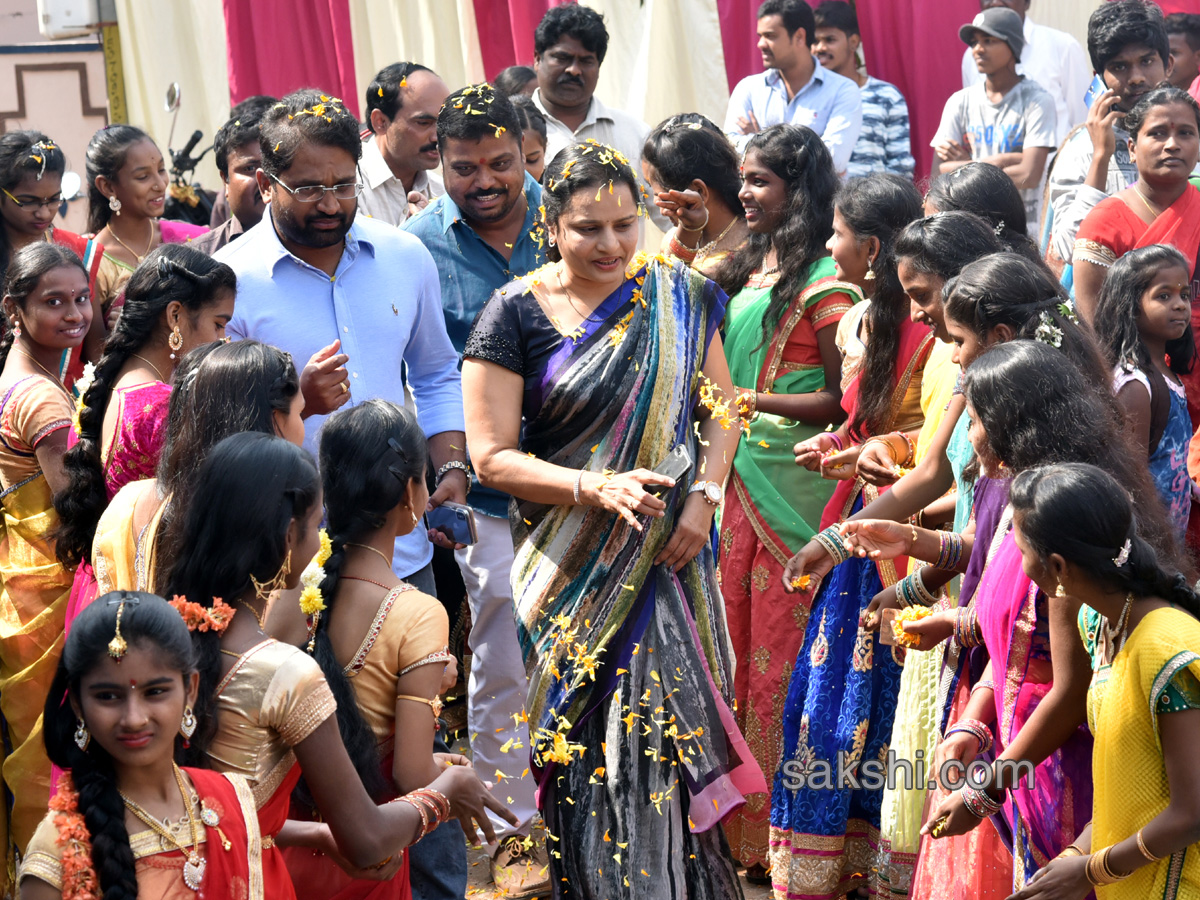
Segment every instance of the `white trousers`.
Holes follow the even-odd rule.
[[[492,793],[517,816],[521,824],[515,828],[489,811],[498,839],[511,834],[528,834],[535,811],[535,781],[529,773],[530,731],[524,717],[528,683],[517,635],[510,581],[514,552],[508,520],[476,514],[478,543],[455,552],[466,587],[472,617],[469,644],[473,656],[468,683],[468,724],[473,764],[482,779],[496,783]]]

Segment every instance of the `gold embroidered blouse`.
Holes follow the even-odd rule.
[[[365,638],[345,671],[351,682],[361,713],[381,745],[394,737],[397,682],[401,676],[423,665],[435,663],[445,664],[451,658],[447,650],[449,624],[446,612],[436,599],[403,582],[385,597]]]
[[[317,663],[298,648],[268,638],[238,658],[218,687],[218,729],[208,752],[215,770],[239,773],[248,779],[259,809],[268,802],[296,761],[292,748],[313,733],[317,727],[336,712],[336,701]]]

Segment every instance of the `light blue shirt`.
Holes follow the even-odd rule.
[[[546,263],[544,230],[540,226],[541,186],[526,171],[523,188],[527,203],[526,215],[507,260],[476,233],[464,219],[460,210],[448,194],[439,197],[403,225],[404,230],[419,238],[432,255],[438,270],[442,308],[450,339],[460,358],[475,319],[494,291]],[[508,518],[509,495],[483,486],[474,477],[469,502],[478,512],[495,517]]]
[[[862,103],[858,85],[850,79],[824,69],[814,56],[814,71],[811,79],[789,101],[786,86],[779,71],[774,69],[744,78],[735,87],[730,98],[724,130],[742,151],[751,136],[741,134],[737,122],[738,118],[748,118],[751,111],[761,129],[782,123],[807,126],[819,134],[830,151],[836,172],[843,173],[846,169],[862,128]]]
[[[252,338],[290,352],[299,371],[316,352],[340,338],[345,353],[353,402],[378,398],[405,405],[405,367],[420,424],[427,435],[465,429],[457,354],[448,338],[442,313],[437,271],[431,256],[418,239],[391,225],[357,216],[346,238],[346,247],[333,277],[293,256],[281,243],[275,231],[269,204],[261,222],[213,256],[232,267],[238,278],[237,302],[226,332],[235,339]],[[419,527],[397,541],[392,565],[397,575],[405,578],[429,563],[433,553],[424,528]],[[317,454],[318,432],[325,417],[314,415],[305,419],[305,448]]]

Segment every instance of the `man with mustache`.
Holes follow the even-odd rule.
[[[447,331],[461,359],[474,320],[493,292],[545,264],[544,233],[540,219],[542,188],[524,169],[521,120],[511,101],[488,84],[471,85],[449,96],[437,119],[437,137],[447,192],[406,223],[403,229],[420,238],[437,263]],[[524,714],[528,684],[516,629],[510,580],[514,551],[508,517],[510,496],[474,482],[469,504],[474,509],[478,541],[456,554],[466,588],[471,612],[469,643],[474,655],[468,684],[468,720],[473,766],[483,773],[502,772],[506,802],[521,821],[516,828],[497,818],[492,821],[499,841],[491,850],[491,870],[498,896],[521,898],[547,894],[550,888],[545,847],[528,839],[535,812],[535,784],[527,766],[530,735]]]
[[[608,47],[609,36],[601,15],[588,7],[574,3],[566,3],[549,9],[537,27],[534,38],[534,64],[538,85],[532,100],[545,115],[547,127],[546,160],[548,164],[565,146],[591,138],[620,150],[631,163],[635,172],[641,172],[641,151],[650,130],[648,125],[633,116],[604,104],[594,96],[600,68]],[[672,225],[652,204],[648,204],[648,213],[661,230],[666,231]]]
[[[859,88],[855,82],[824,68],[811,51],[815,40],[815,19],[813,9],[803,0],[765,0],[758,9],[757,25],[758,45],[766,72],[741,79],[731,93],[724,129],[739,148],[744,148],[751,134],[780,123],[807,126],[821,135],[833,158],[835,170],[840,174],[845,172],[862,128],[862,106]]]
[[[1137,169],[1130,158],[1127,132],[1120,126],[1125,114],[1142,96],[1166,80],[1169,67],[1170,45],[1159,6],[1139,0],[1119,0],[1101,4],[1089,18],[1087,48],[1098,80],[1102,80],[1106,89],[1092,96],[1085,127],[1077,129],[1059,149],[1049,180],[1048,194],[1053,216],[1049,252],[1054,260],[1067,265],[1072,261],[1076,234],[1084,218],[1101,200],[1122,190],[1138,179]]]
[[[445,82],[425,66],[411,62],[401,62],[387,66],[377,74],[366,90],[366,113],[369,130],[366,134],[360,166],[364,187],[358,206],[362,213],[397,226],[444,191],[436,170],[439,163],[436,135],[437,114],[450,91]]]

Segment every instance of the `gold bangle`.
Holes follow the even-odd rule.
[[[1062,851],[1057,858],[1075,857],[1084,855],[1083,851],[1073,844],[1071,844]]]
[[[1153,863],[1162,859],[1163,857],[1153,855],[1148,849],[1143,839],[1142,830],[1138,830],[1136,834],[1136,842],[1138,849],[1147,860],[1148,862]]]
[[[910,521],[911,535],[911,540],[910,551],[914,549],[916,545],[918,539],[917,528],[915,524]]]
[[[1112,849],[1111,845],[1102,850],[1092,853],[1088,860],[1085,870],[1085,874],[1092,886],[1100,886],[1113,884],[1125,879],[1129,875],[1118,875],[1108,866],[1108,858]]]

